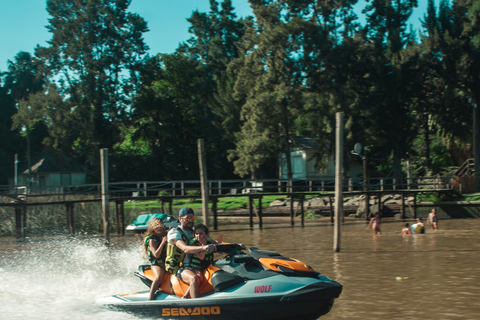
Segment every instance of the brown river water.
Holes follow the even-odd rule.
[[[426,234],[401,236],[400,231],[405,222],[395,221],[385,221],[382,225],[382,235],[373,235],[364,221],[347,219],[341,228],[340,252],[335,253],[333,249],[333,228],[329,219],[307,220],[305,226],[290,226],[288,220],[274,220],[264,219],[263,229],[254,226],[251,230],[245,222],[220,221],[218,231],[211,231],[212,239],[223,233],[224,241],[244,243],[248,247],[258,247],[265,250],[270,250],[301,260],[323,274],[343,284],[343,292],[329,313],[320,319],[480,319],[480,220],[440,220],[438,231],[434,231],[426,224]],[[20,243],[8,238],[0,238],[0,319],[138,319],[134,315],[107,310],[94,303],[98,297],[147,289],[133,274],[138,265],[145,262],[138,239],[130,235],[124,237],[112,236],[109,248],[104,246],[101,237],[90,236],[43,238],[32,238]]]

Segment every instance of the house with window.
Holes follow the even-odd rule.
[[[292,139],[290,156],[292,165],[292,179],[299,180],[335,179],[335,155],[334,153],[326,155],[326,165],[321,169],[316,168],[317,161],[317,157],[319,150],[319,142],[317,138],[297,137]],[[363,172],[361,162],[356,163],[349,163],[349,176],[354,177],[362,177]],[[283,155],[281,161],[281,179],[287,179],[287,165],[285,155]],[[348,159],[344,159],[344,161],[348,161]]]

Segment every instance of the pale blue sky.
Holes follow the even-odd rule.
[[[51,34],[47,32],[45,27],[48,23],[48,15],[45,9],[46,5],[46,0],[0,0],[0,71],[7,71],[7,60],[14,60],[15,55],[22,50],[32,53],[37,45],[46,46],[46,41],[51,39]],[[165,53],[172,53],[180,43],[186,40],[191,36],[188,32],[189,23],[185,20],[191,16],[192,12],[197,9],[202,12],[209,12],[209,0],[132,0],[129,11],[136,12],[147,21],[150,31],[144,34],[145,41],[150,48],[150,54]],[[233,0],[233,4],[236,9],[237,15],[243,17],[250,14],[251,10],[247,0]],[[416,9],[411,21],[418,27],[418,19],[423,17],[427,0],[419,0],[420,7]]]

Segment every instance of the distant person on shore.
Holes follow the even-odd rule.
[[[431,224],[433,230],[438,230],[438,216],[436,214],[436,210],[435,208],[429,213],[427,223],[430,224]]]
[[[167,242],[167,236],[165,224],[160,218],[154,218],[150,220],[148,228],[144,235],[144,250],[147,255],[151,265],[151,269],[155,276],[155,278],[151,285],[150,292],[148,300],[152,300],[154,297],[157,290],[158,289],[165,274],[165,266]]]
[[[375,215],[370,221],[367,227],[367,231],[370,227],[371,225],[373,233],[374,234],[381,234],[380,223],[381,225],[381,218],[379,213],[376,213]]]
[[[410,234],[412,233],[410,229],[409,223],[406,223],[404,227],[401,231],[401,234],[404,235]]]

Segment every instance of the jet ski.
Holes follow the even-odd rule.
[[[200,297],[193,299],[181,299],[189,286],[167,273],[154,300],[148,301],[149,290],[117,295],[100,299],[98,303],[108,307],[136,314],[165,319],[200,319],[259,320],[316,319],[330,311],[336,298],[341,294],[343,286],[316,271],[301,261],[283,256],[275,252],[250,248],[248,253],[243,253],[244,247],[236,244],[217,244],[217,251],[227,253],[224,257],[216,261],[205,270],[205,276],[199,287]],[[154,275],[149,265],[141,265],[135,275],[150,288]]]
[[[153,213],[151,214],[142,214],[137,217],[132,223],[126,227],[126,231],[131,231],[135,233],[143,233],[148,229],[148,225],[151,219],[156,218],[160,218],[164,222],[167,229],[171,228],[178,227],[180,224],[179,220],[171,215],[167,214],[159,213]]]

